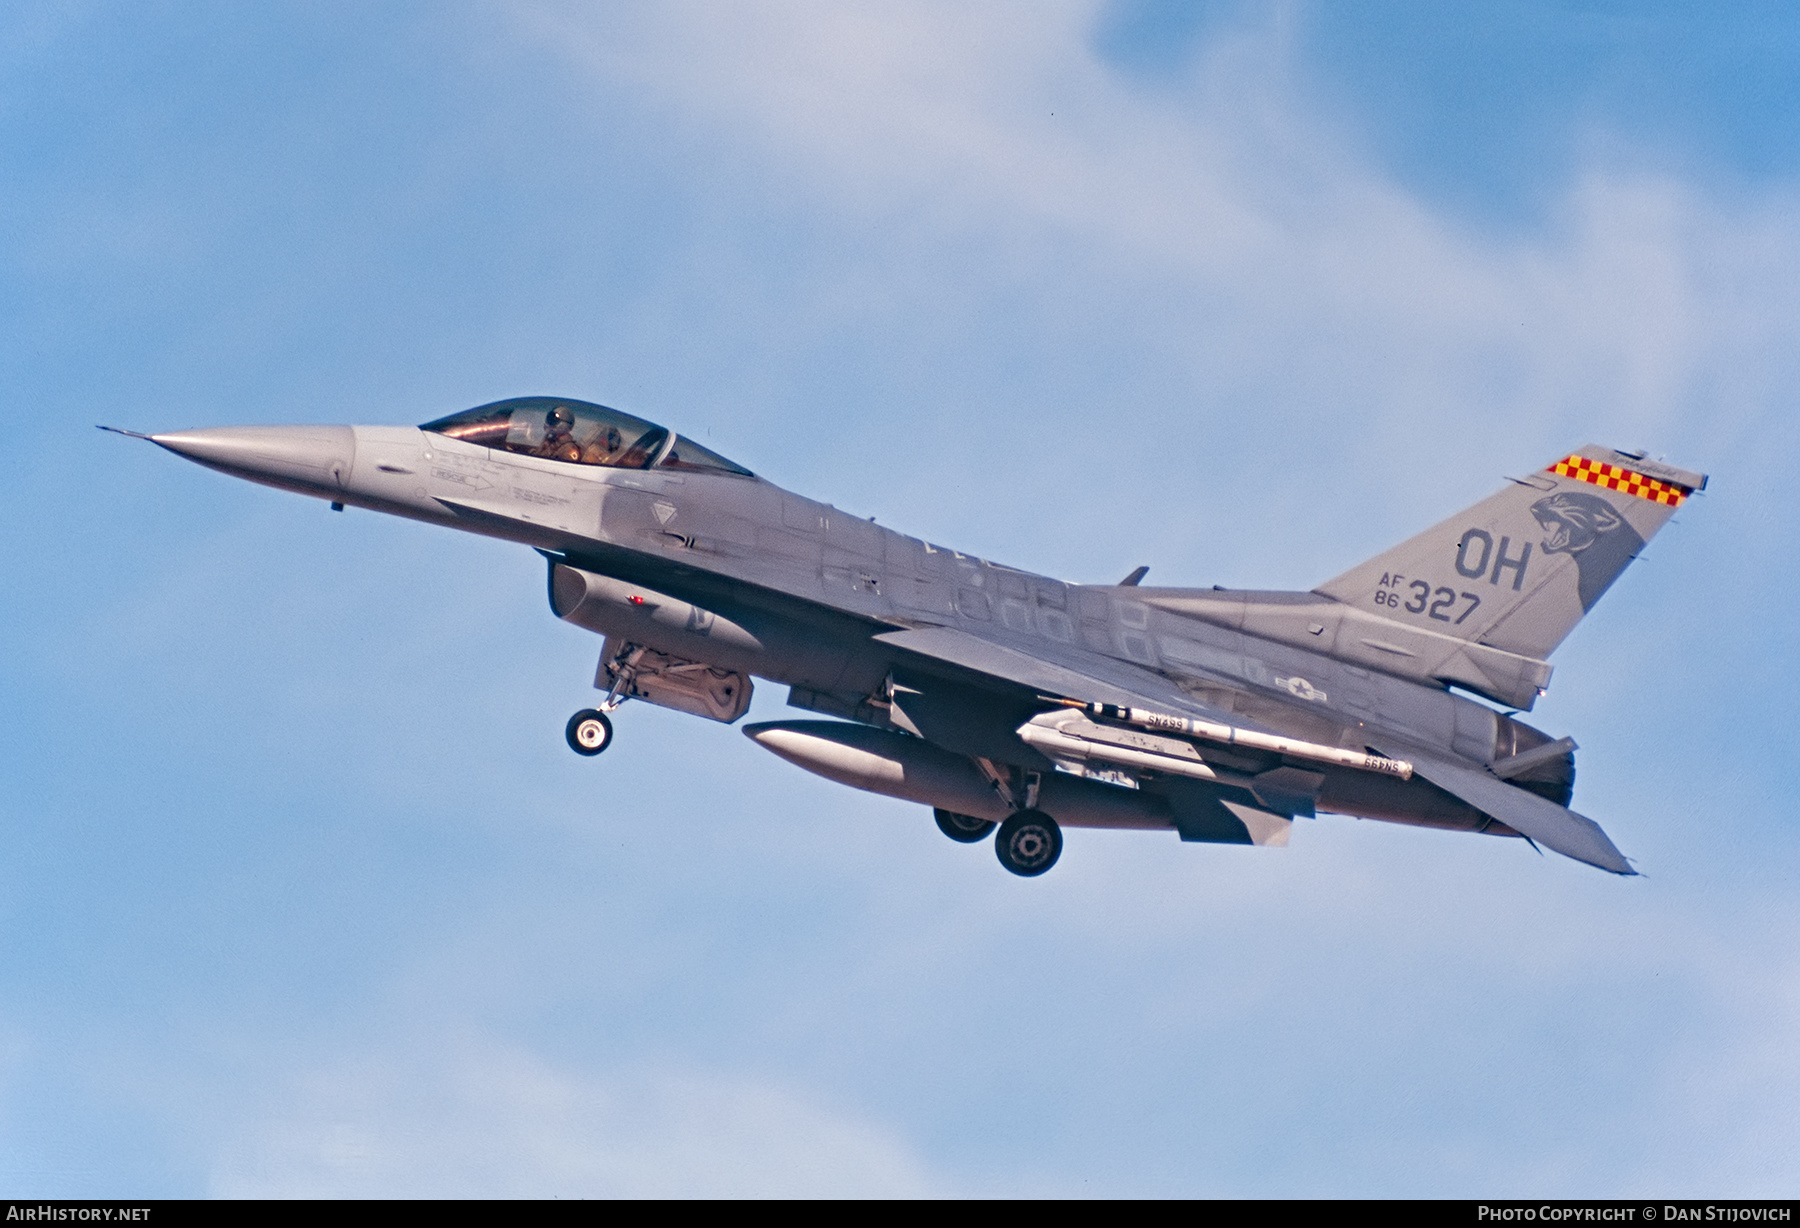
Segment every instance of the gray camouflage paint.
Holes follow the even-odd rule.
[[[1428,826],[1516,835],[1522,824],[1547,845],[1621,874],[1632,871],[1595,826],[1564,809],[1573,787],[1573,754],[1558,755],[1506,784],[1485,767],[1551,741],[1549,736],[1448,689],[1451,685],[1527,710],[1551,674],[1544,659],[1669,515],[1669,508],[1619,494],[1612,502],[1574,481],[1539,473],[1306,594],[1071,584],[994,563],[891,530],[743,474],[596,467],[505,451],[403,427],[262,427],[188,431],[151,437],[162,446],[226,473],[320,498],[528,544],[550,557],[550,601],[557,614],[623,644],[789,686],[789,704],[866,725],[891,739],[859,742],[856,754],[905,753],[917,738],[998,780],[997,793],[1018,803],[1016,782],[1057,767],[1014,733],[1054,696],[1180,712],[1327,745],[1413,758],[1436,765],[1405,782],[1347,770],[1302,771],[1278,788],[1273,774],[1297,768],[1206,748],[1205,757],[1240,775],[1265,773],[1266,786],[1233,788],[1104,768],[1077,782],[1055,773],[1070,825],[1166,826],[1193,840],[1284,843],[1286,819],[1322,811]],[[830,722],[805,722],[812,746],[833,735]],[[1705,477],[1658,466],[1658,475],[1702,487]],[[1580,454],[1640,463],[1604,448]],[[1495,788],[1459,775],[1482,772]]]

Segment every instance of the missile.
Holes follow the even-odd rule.
[[[1250,787],[1250,777],[1208,765],[1191,742],[1180,739],[1096,724],[1078,713],[1067,709],[1038,716],[1018,727],[1016,736],[1054,761],[1073,768],[1096,762],[1136,771],[1147,770],[1215,783]]]
[[[1091,718],[1121,722],[1141,728],[1337,766],[1409,780],[1414,772],[1413,765],[1406,761],[1263,733],[1238,727],[1143,709],[1074,700],[1057,700],[1064,707],[1078,708]]]

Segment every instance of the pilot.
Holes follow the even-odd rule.
[[[557,406],[546,415],[546,436],[536,453],[544,457],[568,461],[579,461],[582,457],[582,451],[571,435],[575,420],[573,413],[567,407]]]
[[[608,425],[600,430],[581,452],[580,459],[584,464],[607,465],[611,463],[622,445],[622,435],[616,426]]]

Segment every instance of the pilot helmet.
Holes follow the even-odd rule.
[[[552,432],[566,432],[573,428],[575,419],[573,414],[567,407],[557,406],[547,414],[546,423]]]

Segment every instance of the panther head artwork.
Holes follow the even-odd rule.
[[[1589,610],[1644,545],[1644,540],[1609,502],[1597,495],[1565,490],[1539,500],[1530,509],[1546,535],[1540,546],[1545,554],[1567,554],[1575,559],[1578,569],[1578,591],[1584,611]]]

